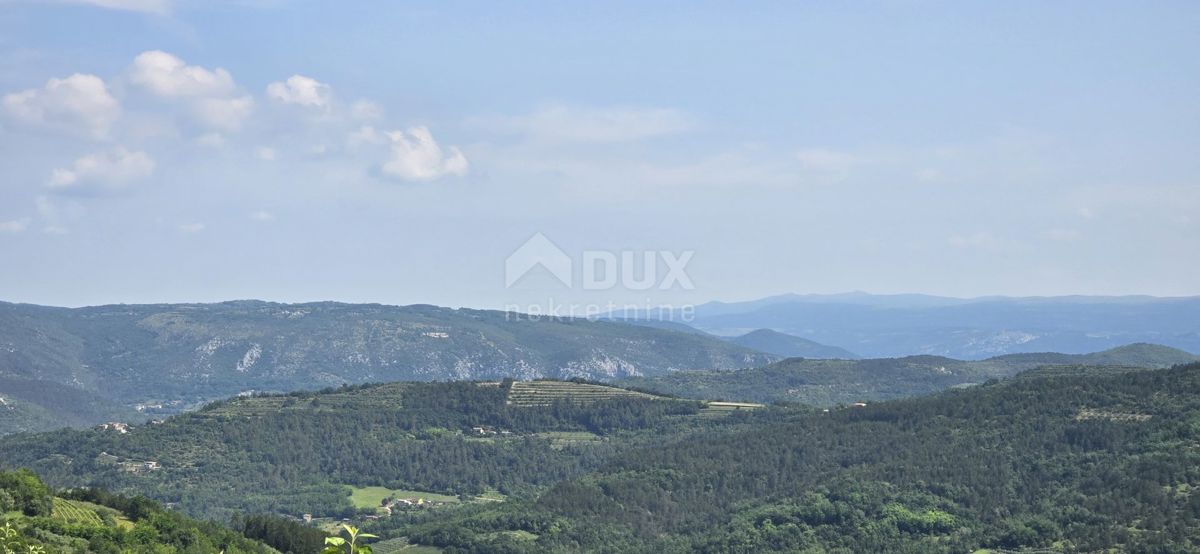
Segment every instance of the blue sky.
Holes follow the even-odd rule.
[[[1200,5],[1193,2],[604,2],[354,2],[120,0],[0,2],[0,299],[64,305],[257,298],[285,301],[334,300],[492,307],[545,301],[692,302],[745,299],[786,292],[920,292],[951,295],[1200,294],[1200,31]],[[588,251],[694,253],[686,268],[694,289],[583,291],[537,275],[506,288],[504,259],[537,232],[578,260]]]

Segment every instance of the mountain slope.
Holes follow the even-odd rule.
[[[826,345],[800,337],[782,333],[769,329],[759,329],[743,335],[726,339],[732,343],[755,350],[784,357],[795,357],[829,359],[854,359],[860,357],[849,351],[838,347]]]
[[[762,367],[735,372],[685,371],[665,375],[621,380],[621,384],[689,398],[706,398],[758,402],[795,402],[817,406],[895,399],[926,394],[957,386],[981,383],[989,379],[1004,378],[1042,366],[1074,367],[1073,374],[1094,367],[1155,368],[1196,361],[1197,357],[1181,351],[1157,345],[1135,344],[1090,354],[1076,355],[1051,353],[1006,355],[979,361],[966,361],[937,356],[913,356],[898,358],[843,360],[788,359]]]
[[[0,435],[17,432],[45,430],[63,426],[85,426],[106,421],[123,421],[144,419],[136,410],[119,405],[99,395],[74,387],[53,382],[0,374]]]
[[[926,397],[816,413],[773,409],[751,413],[743,426],[684,437],[624,453],[620,459],[586,475],[561,483],[534,499],[391,526],[386,521],[379,529],[420,543],[476,551],[541,552],[853,552],[960,553],[989,549],[1006,552],[1195,552],[1200,549],[1200,505],[1194,492],[1200,481],[1195,471],[1200,461],[1200,364],[1169,369],[1107,375],[1019,379]]]
[[[249,390],[285,391],[351,383],[416,380],[576,377],[605,379],[633,375],[652,375],[680,369],[736,369],[764,364],[775,358],[704,335],[600,321],[521,316],[499,312],[419,306],[394,306],[321,303],[290,305],[251,301],[212,304],[123,305],[70,309],[0,303],[0,376],[47,381],[84,391],[116,405],[132,408],[140,404],[144,415],[172,413],[203,402]],[[57,425],[99,421],[85,413],[61,412]],[[47,394],[43,398],[23,397],[25,401],[46,407],[53,399]],[[0,381],[0,396],[11,394]],[[0,431],[18,426],[0,424]]]

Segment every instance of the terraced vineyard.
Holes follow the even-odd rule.
[[[509,391],[507,404],[525,407],[550,405],[557,401],[566,400],[578,403],[589,403],[616,398],[670,399],[668,398],[615,387],[593,384],[563,381],[537,380],[539,381],[518,381],[513,383]]]
[[[52,519],[70,525],[84,525],[99,526],[103,525],[103,521],[97,512],[85,503],[54,497],[53,502]]]

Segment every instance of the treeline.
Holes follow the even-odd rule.
[[[1001,382],[922,398],[802,415],[779,409],[757,412],[735,431],[702,432],[655,447],[629,450],[594,472],[555,485],[535,499],[483,507],[453,515],[414,519],[390,532],[456,552],[628,551],[633,552],[967,552],[979,549],[1049,549],[1056,551],[1197,552],[1200,546],[1200,422],[1200,364],[1165,370],[1102,376],[1054,376]]]

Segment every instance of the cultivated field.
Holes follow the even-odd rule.
[[[517,406],[545,406],[560,400],[568,400],[580,403],[587,403],[616,398],[668,399],[667,398],[610,386],[573,382],[544,380],[546,381],[518,381],[513,383],[508,396],[508,403]]]

